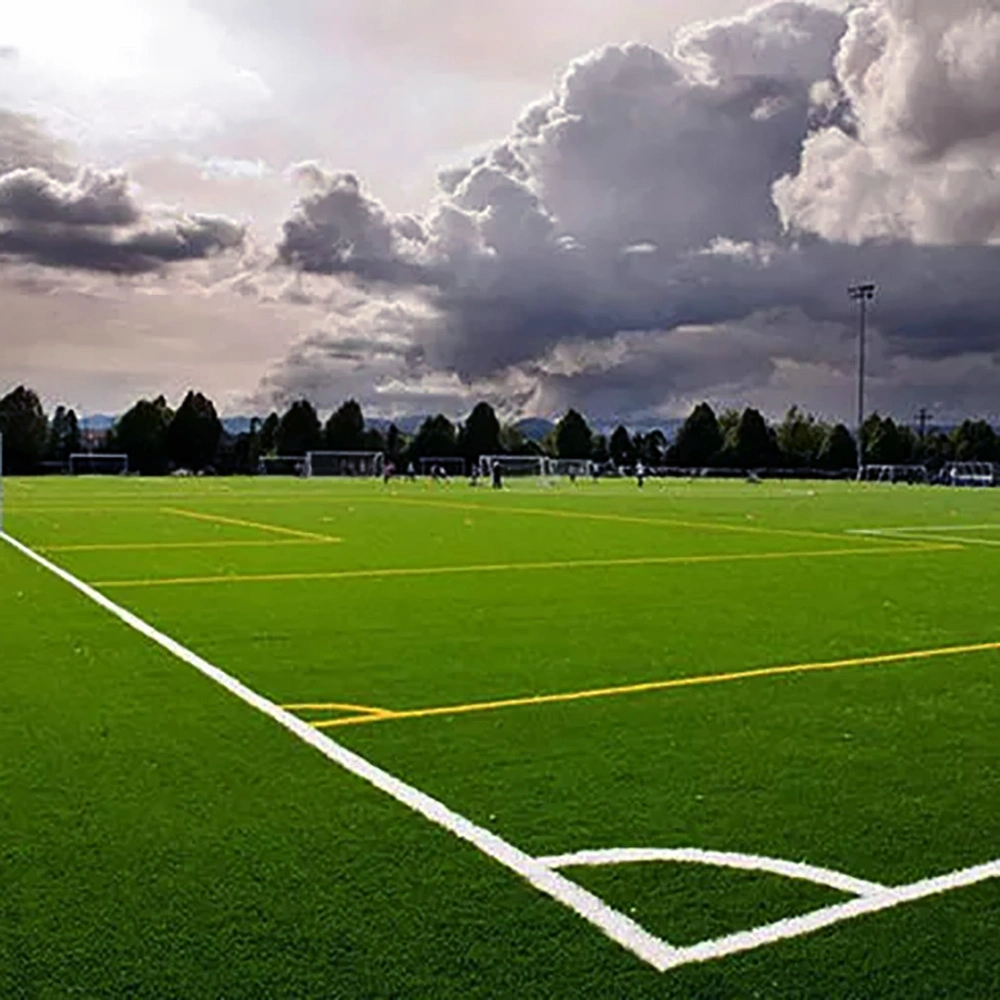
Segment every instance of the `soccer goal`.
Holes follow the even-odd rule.
[[[957,462],[948,464],[943,471],[943,478],[946,483],[953,486],[992,487],[997,485],[998,481],[995,464],[988,462]]]
[[[588,477],[594,474],[595,466],[590,460],[580,459],[549,459],[546,464],[546,474],[551,477],[564,477],[572,479]]]
[[[69,455],[67,468],[70,475],[108,476],[115,475],[124,475],[128,473],[128,454],[102,453],[73,453]]]
[[[907,465],[884,464],[880,465],[865,465],[862,471],[862,480],[870,482],[891,483],[922,484],[929,482],[929,476],[926,467],[922,465]]]
[[[307,456],[262,456],[258,463],[258,474],[269,476],[302,476]]]
[[[543,456],[528,456],[494,455],[480,457],[479,464],[480,475],[486,478],[490,477],[495,466],[499,467],[501,473],[504,478],[515,477],[527,478],[532,477],[545,478],[547,471],[547,459]]]
[[[306,454],[304,472],[307,477],[378,477],[383,474],[384,464],[384,456],[382,452],[313,451]]]
[[[444,469],[444,474],[450,477],[463,477],[466,473],[466,461],[462,457],[429,457],[419,458],[421,475],[434,475],[437,469]]]

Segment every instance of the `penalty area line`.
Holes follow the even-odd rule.
[[[459,715],[550,704],[656,692],[680,688],[702,686],[762,678],[871,666],[888,665],[951,656],[1000,651],[1000,641],[985,643],[907,651],[832,661],[793,664],[749,669],[742,671],[700,675],[620,686],[515,698],[404,710],[381,709],[376,712],[334,719],[314,721],[311,725],[321,729],[409,719]]]
[[[0,538],[23,555],[51,573],[109,613],[252,708],[260,712],[331,761],[386,794],[409,809],[477,848],[480,852],[518,875],[534,888],[562,904],[641,960],[661,971],[671,966],[678,950],[573,881],[559,874],[491,831],[476,824],[435,799],[354,753],[222,670],[13,537],[0,530]]]
[[[168,507],[164,506],[160,508],[162,512],[201,521],[242,527],[316,541],[331,542],[338,542],[342,540],[335,537],[313,532],[290,528],[259,522],[225,516],[202,513],[181,508]]]

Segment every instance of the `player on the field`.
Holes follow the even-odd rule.
[[[637,484],[639,488],[642,488],[644,484],[644,480],[646,471],[641,460],[636,463],[636,474]]]

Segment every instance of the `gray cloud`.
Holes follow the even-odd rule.
[[[327,191],[292,217],[309,253],[285,262],[310,270],[370,278],[378,262],[373,301],[391,306],[405,294],[428,310],[420,324],[392,320],[409,361],[377,379],[456,378],[455,385],[515,394],[522,406],[545,411],[573,402],[600,416],[659,410],[704,390],[763,399],[801,377],[812,392],[821,376],[850,398],[843,380],[853,358],[854,313],[845,286],[861,277],[876,277],[882,289],[873,317],[883,391],[916,394],[915,372],[933,379],[960,369],[954,359],[992,357],[1000,348],[996,275],[1000,251],[992,240],[993,106],[1000,88],[990,85],[997,66],[974,38],[992,38],[995,4],[988,1],[872,0],[847,16],[809,3],[778,2],[735,19],[685,31],[666,53],[641,45],[613,46],[573,62],[552,95],[526,109],[507,138],[469,165],[441,170],[439,198],[405,241],[388,214],[353,181],[333,200]],[[340,334],[321,330],[298,361],[272,370],[269,385],[289,392]],[[366,334],[363,322],[350,338],[359,366]],[[966,107],[945,123],[949,106]]]
[[[245,228],[221,216],[187,214],[165,209],[146,211],[139,203],[125,172],[83,168],[70,180],[68,166],[59,156],[60,150],[33,121],[6,112],[0,116],[0,163],[11,167],[0,172],[0,254],[58,268],[93,270],[126,275],[156,270],[166,264],[206,258],[223,251],[237,249],[244,244]]]
[[[852,244],[882,238],[941,244],[966,243],[980,244],[1000,239],[1000,178],[995,170],[1000,151],[1000,10],[994,0],[874,0],[853,10],[836,61],[837,83],[826,99],[839,94],[852,108],[856,131],[852,135],[835,126],[821,129],[804,142],[801,167],[775,184],[775,199],[786,225]]]
[[[0,217],[16,223],[40,223],[73,226],[128,226],[138,221],[141,212],[130,192],[126,175],[122,172],[83,171],[71,183],[63,183],[38,168],[16,169],[0,176]]]

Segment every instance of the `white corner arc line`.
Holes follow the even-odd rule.
[[[537,858],[539,862],[553,869],[577,866],[600,866],[649,862],[675,862],[700,864],[749,871],[758,871],[810,882],[837,890],[846,894],[864,897],[881,895],[891,890],[885,885],[857,878],[831,869],[764,856],[690,848],[613,848],[609,849],[585,850],[561,855]]]
[[[863,897],[746,931],[676,949],[661,971],[696,962],[710,961],[791,938],[802,936],[843,921],[970,885],[1000,876],[1000,859],[984,864],[902,886],[888,888],[880,895]]]
[[[248,705],[267,716],[327,758],[432,822],[473,845],[484,854],[516,873],[536,889],[566,906],[630,952],[660,971],[671,966],[677,949],[654,935],[583,887],[554,871],[492,832],[474,823],[438,801],[349,750],[201,657],[8,534],[0,531],[1,539],[136,631],[222,687]]]

